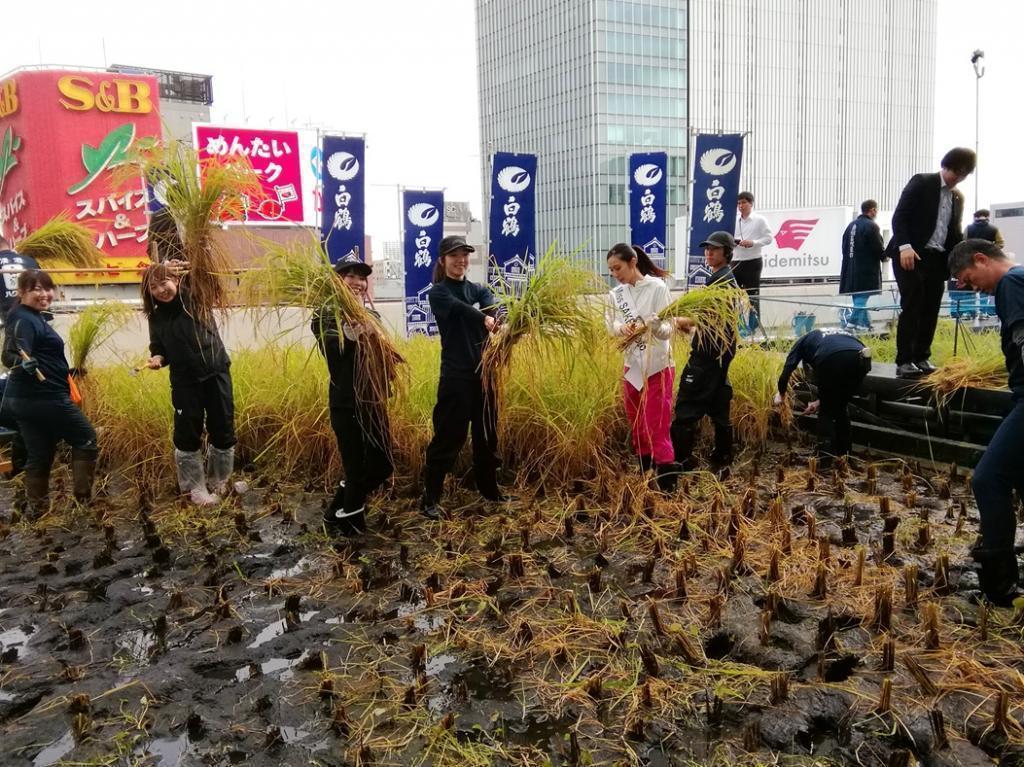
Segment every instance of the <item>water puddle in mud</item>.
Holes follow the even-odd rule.
[[[264,627],[257,635],[252,643],[248,645],[249,650],[255,648],[270,641],[283,634],[289,629],[285,619],[281,619],[273,622]],[[304,623],[308,621],[319,613],[319,611],[309,611],[299,615],[300,623]]]
[[[267,676],[291,668],[297,661],[284,658],[273,658],[260,664],[259,665],[261,675]],[[241,682],[246,681],[252,678],[252,664],[240,668],[236,671],[234,676],[236,681]],[[294,675],[288,671],[281,675],[280,679],[285,680],[289,679]]]
[[[150,633],[142,630],[130,630],[125,632],[115,641],[115,645],[118,649],[117,655],[120,659],[141,665],[150,663],[150,652],[152,645]]]
[[[11,702],[16,699],[16,695],[9,693],[0,690],[0,703]]]
[[[28,647],[30,636],[36,632],[37,627],[33,625],[23,625],[0,632],[0,651],[6,658],[9,653],[16,653],[15,657],[9,660],[22,660],[30,655],[31,651]]]
[[[295,727],[283,726],[280,729],[282,740],[287,744],[296,743],[310,736],[310,733]]]
[[[139,755],[147,755],[156,757],[157,761],[153,763],[162,767],[179,767],[190,746],[187,734],[183,734],[176,738],[155,739],[136,752]]]
[[[300,559],[293,565],[289,567],[275,569],[267,576],[266,580],[275,580],[292,578],[302,573],[310,568],[315,561],[314,557],[305,556]]]
[[[74,748],[75,744],[73,732],[69,730],[59,740],[52,743],[39,752],[33,761],[33,767],[50,767],[56,764],[68,753]]]
[[[440,654],[429,658],[425,665],[425,674],[428,676],[435,676],[444,670],[448,666],[458,661],[455,656],[447,654]]]

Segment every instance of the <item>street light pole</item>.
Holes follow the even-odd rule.
[[[971,61],[976,77],[976,130],[975,153],[978,154],[980,139],[980,79],[985,75],[985,68],[983,60],[984,54],[983,50],[977,49],[972,54]],[[975,172],[975,211],[980,208],[979,198],[980,196],[980,182],[978,170],[976,165]]]

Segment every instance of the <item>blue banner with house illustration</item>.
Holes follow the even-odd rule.
[[[492,286],[503,283],[513,290],[524,286],[536,263],[535,198],[537,155],[498,152],[493,155],[491,196],[489,212],[489,252],[488,279]]]
[[[432,284],[433,267],[437,260],[444,227],[444,196],[442,191],[416,190],[403,190],[402,198],[405,316],[407,337],[416,334],[434,335],[438,333],[436,322],[430,310],[427,296]]]
[[[350,252],[365,261],[364,244],[365,188],[365,140],[361,137],[353,137],[328,135],[323,137],[322,152],[322,210],[321,233],[331,262],[335,263]]]
[[[638,246],[649,256],[654,264],[662,268],[666,266],[667,221],[667,152],[631,153],[629,171],[631,244]]]
[[[700,134],[696,137],[694,153],[694,179],[691,209],[691,223],[687,265],[688,285],[705,285],[709,273],[704,266],[703,251],[700,245],[713,232],[723,230],[732,234],[735,230],[736,210],[743,150],[743,134]],[[677,251],[681,248],[677,242]]]

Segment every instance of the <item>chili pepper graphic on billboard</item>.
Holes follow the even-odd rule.
[[[57,214],[65,211],[71,219],[92,229],[109,271],[102,273],[60,274],[60,283],[105,282],[136,282],[139,278],[138,267],[147,263],[147,227],[146,192],[141,178],[115,189],[111,185],[111,170],[127,162],[129,147],[143,137],[161,137],[157,79],[148,76],[62,70],[17,71],[0,81],[0,230],[16,243]]]

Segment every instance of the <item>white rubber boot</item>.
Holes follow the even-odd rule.
[[[212,492],[223,497],[228,494],[228,482],[234,467],[234,447],[223,450],[210,445],[207,454],[206,468],[207,484]]]
[[[207,488],[201,454],[197,451],[188,452],[175,449],[175,460],[180,490],[184,493],[188,493],[193,504],[201,506],[213,505],[220,502],[220,498],[216,495],[209,492]]]

